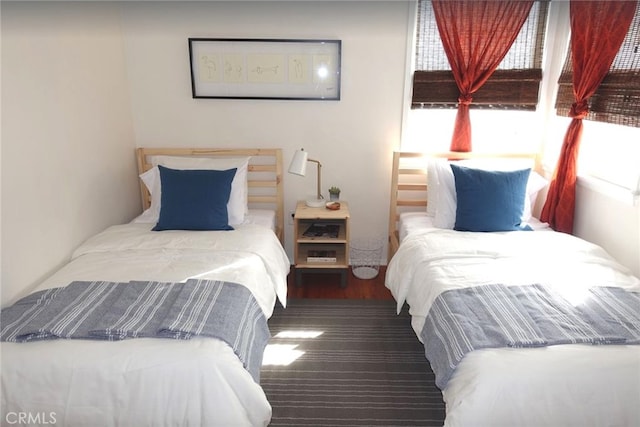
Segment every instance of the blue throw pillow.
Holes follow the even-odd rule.
[[[237,169],[222,170],[175,170],[158,165],[162,187],[160,212],[158,222],[152,230],[156,231],[171,230],[234,230],[228,223],[227,204],[229,200],[231,189],[231,184]]]
[[[530,228],[528,226],[522,227],[521,222],[524,206],[526,190],[530,169],[511,171],[491,171],[464,167],[453,164],[451,166],[454,175],[457,200],[456,217],[454,230],[484,232],[521,230]]]

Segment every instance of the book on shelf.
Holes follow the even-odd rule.
[[[319,263],[333,263],[337,262],[337,256],[335,250],[309,250],[307,253],[307,262],[312,263],[314,262]]]
[[[313,223],[304,231],[303,236],[306,237],[316,237],[333,238],[337,238],[339,234],[340,226],[339,224],[327,223]]]

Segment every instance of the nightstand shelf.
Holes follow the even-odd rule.
[[[303,273],[333,272],[337,271],[341,273],[341,286],[345,288],[349,264],[349,239],[350,229],[349,220],[350,216],[347,203],[342,201],[340,210],[329,210],[324,207],[318,208],[307,207],[303,200],[297,204],[294,216],[294,254],[296,277],[296,285],[301,285],[301,277]],[[317,252],[310,254],[320,258],[315,261],[309,260],[310,251]],[[318,232],[311,235],[304,235],[311,228]]]

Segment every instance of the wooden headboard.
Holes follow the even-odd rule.
[[[407,211],[425,211],[427,204],[427,158],[445,158],[451,160],[458,160],[484,158],[510,158],[531,159],[535,160],[537,170],[537,153],[468,153],[454,152],[432,153],[427,154],[415,152],[393,152],[393,159],[389,220],[389,250],[388,257],[389,261],[399,246],[398,222],[400,213]]]
[[[214,148],[210,149],[194,148],[138,148],[136,151],[139,175],[152,168],[149,156],[161,155],[191,157],[250,157],[248,171],[248,202],[250,207],[276,209],[276,233],[280,241],[284,245],[284,201],[282,175],[282,149],[220,149]],[[151,196],[141,179],[140,186],[143,209],[150,207]]]

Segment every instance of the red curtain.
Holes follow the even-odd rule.
[[[432,3],[440,35],[456,82],[460,92],[458,108],[451,145],[451,151],[471,152],[471,127],[469,115],[469,106],[472,101],[472,96],[487,80],[495,70],[509,50],[530,12],[534,1],[463,1],[433,0]]]
[[[565,135],[561,152],[541,215],[541,220],[549,223],[555,230],[569,233],[573,232],[575,200],[575,186],[577,171],[577,158],[583,127],[582,120],[589,111],[588,100],[594,93],[606,75],[627,33],[635,13],[637,1],[581,1],[571,0],[570,7],[571,35],[571,57],[573,69],[573,90],[575,99],[570,112],[572,120]]]

